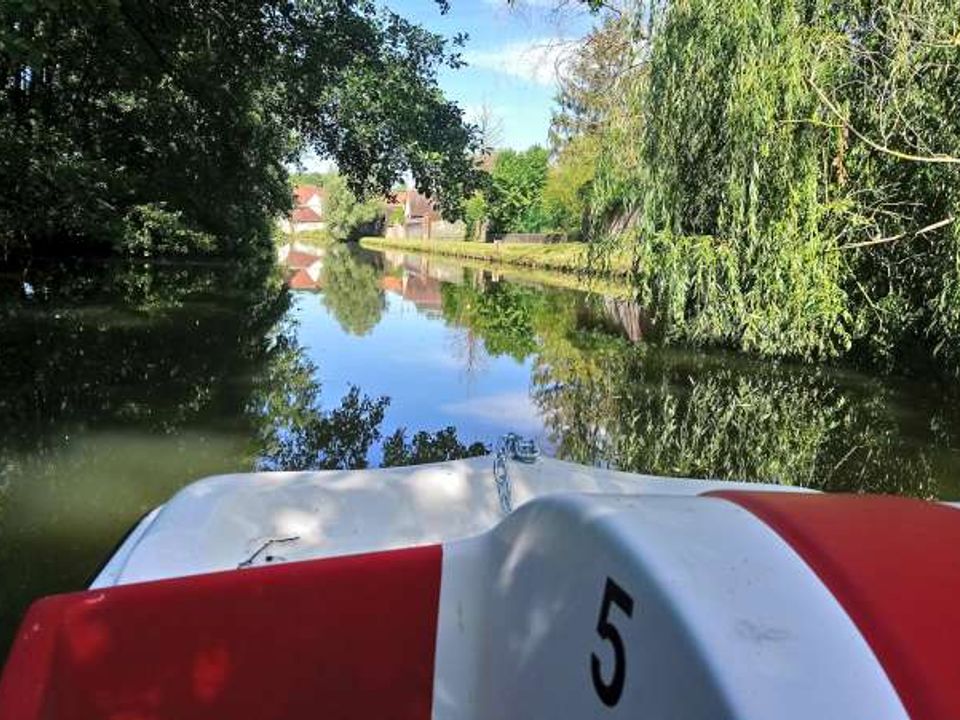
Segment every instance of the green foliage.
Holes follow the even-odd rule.
[[[604,140],[593,198],[595,215],[627,223],[626,242],[633,247],[642,300],[652,302],[676,335],[696,340],[721,341],[763,353],[807,356],[835,354],[844,348],[849,336],[842,323],[845,297],[831,240],[820,229],[821,211],[811,173],[817,173],[820,148],[813,125],[783,119],[804,120],[814,111],[803,79],[812,61],[810,45],[797,37],[799,15],[785,4],[778,12],[730,0],[716,5],[696,0],[669,6],[660,20],[646,68],[626,88],[626,105]],[[626,142],[637,146],[625,151]]]
[[[366,335],[377,325],[386,306],[385,297],[379,283],[379,278],[374,268],[356,259],[347,247],[333,246],[324,256],[322,273],[323,295],[323,302],[346,332],[358,336]]]
[[[319,187],[325,187],[328,182],[332,177],[336,176],[336,172],[320,172],[315,171],[311,172],[300,172],[291,174],[290,179],[291,186],[308,185],[313,185]]]
[[[634,254],[635,279],[644,302],[657,302],[674,337],[727,344],[768,355],[829,358],[853,349],[894,366],[935,354],[956,368],[955,285],[958,251],[955,216],[960,208],[960,118],[954,110],[960,61],[960,4],[955,0],[868,3],[785,0],[762,4],[733,0],[685,0],[637,8],[633,26],[647,22],[653,31],[648,53],[635,53],[635,69],[619,79],[613,107],[606,104],[599,160],[591,192],[591,225],[599,234],[598,254],[628,247]]]
[[[545,228],[542,194],[547,179],[548,151],[538,146],[534,146],[525,151],[504,150],[497,153],[491,174],[491,185],[488,203],[491,230],[495,232],[537,232]]]
[[[168,210],[163,206],[155,204],[133,206],[124,217],[123,230],[117,239],[117,250],[123,254],[140,257],[148,257],[152,255],[177,256],[208,253],[215,248],[215,239],[212,235],[191,229],[184,224],[182,212]]]
[[[489,206],[486,195],[483,191],[477,191],[468,198],[464,204],[464,219],[466,227],[465,236],[467,240],[476,240],[480,239],[485,225],[489,218]]]
[[[459,66],[459,58],[445,40],[365,0],[326,2],[280,0],[140,3],[38,0],[0,5],[0,256],[108,250],[133,232],[136,252],[143,254],[145,241],[160,243],[148,252],[182,244],[184,230],[215,238],[215,251],[227,254],[268,245],[273,218],[286,212],[291,203],[286,165],[306,150],[334,159],[356,193],[387,191],[404,172],[411,171],[421,189],[439,197],[445,210],[454,213],[477,179],[471,158],[477,144],[458,107],[444,99],[437,85],[438,68]],[[178,218],[175,225],[137,209],[158,207]],[[177,238],[157,238],[159,229],[172,229]],[[130,225],[139,219],[149,224],[142,231]]]
[[[533,329],[533,320],[542,296],[538,291],[504,282],[492,283],[482,290],[466,285],[444,284],[441,289],[443,313],[448,322],[468,326],[482,338],[486,351],[491,355],[507,355],[521,362],[536,350],[536,340]]]
[[[405,221],[405,209],[401,206],[400,206],[393,209],[388,220],[388,225],[394,226],[399,225],[403,225]]]
[[[596,167],[598,145],[595,135],[579,135],[570,139],[559,152],[556,161],[549,168],[546,183],[543,189],[543,205],[546,225],[551,229],[566,233],[569,239],[579,239],[587,207],[587,198]]]
[[[383,220],[383,203],[375,199],[360,201],[341,177],[332,175],[326,184],[327,196],[324,212],[324,218],[327,224],[327,229],[334,238],[340,240],[353,240],[361,234],[372,234],[371,226]]]
[[[399,428],[383,442],[383,467],[416,465],[428,463],[439,462],[486,455],[491,451],[483,442],[474,442],[468,446],[463,444],[457,436],[456,428],[451,425],[434,433],[419,431],[413,435],[412,441],[406,441],[406,428]]]

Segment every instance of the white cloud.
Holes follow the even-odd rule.
[[[503,424],[506,418],[512,431],[531,433],[541,430],[542,422],[539,412],[527,393],[515,392],[482,396],[455,403],[445,404],[440,409],[444,412],[457,417],[468,417],[492,423]]]
[[[578,47],[580,41],[557,38],[545,38],[508,44],[496,49],[485,51],[471,51],[464,54],[464,58],[470,66],[486,69],[519,78],[542,85],[554,85],[573,51]]]

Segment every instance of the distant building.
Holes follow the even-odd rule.
[[[321,187],[310,185],[299,185],[294,188],[294,208],[289,217],[279,220],[281,230],[287,233],[326,229],[324,214],[327,198],[326,191]]]
[[[387,215],[388,225],[386,232],[388,237],[419,239],[462,239],[465,234],[465,227],[462,222],[449,223],[444,220],[434,200],[413,189],[393,193],[387,200]],[[403,207],[403,224],[394,223],[394,210]]]
[[[410,190],[405,193],[405,215],[408,222],[413,221],[425,221],[429,222],[438,219],[440,215],[436,208],[433,200],[420,193],[415,190]]]

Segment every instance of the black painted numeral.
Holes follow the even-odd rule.
[[[619,702],[624,687],[626,671],[626,652],[622,636],[609,617],[612,604],[616,605],[628,618],[632,617],[634,602],[631,596],[609,576],[606,581],[597,624],[597,632],[601,639],[610,643],[613,647],[615,659],[612,676],[608,683],[604,680],[600,660],[595,653],[591,653],[591,673],[594,687],[600,700],[609,707],[614,707]]]

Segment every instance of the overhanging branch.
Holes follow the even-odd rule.
[[[837,247],[836,250],[847,250],[891,243],[902,239],[909,236],[914,237],[921,236],[948,225],[954,222],[955,218],[952,216],[948,217],[919,229],[913,232],[905,232],[892,236],[874,239],[866,241],[848,244]]]
[[[877,151],[906,161],[930,163],[951,164],[960,164],[960,158],[944,154],[924,155],[917,155],[896,150],[885,146],[873,140],[855,128],[818,85],[814,81],[812,77],[808,77],[807,81],[830,111],[836,116],[845,127],[859,139]]]

